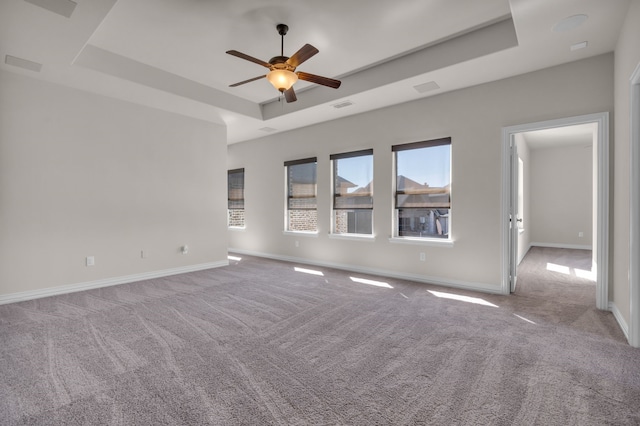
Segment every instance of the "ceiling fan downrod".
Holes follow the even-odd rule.
[[[284,56],[284,36],[287,34],[288,30],[288,26],[285,24],[278,24],[276,28],[277,28],[279,35],[281,35],[281,56]]]

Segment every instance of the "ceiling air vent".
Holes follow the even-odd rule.
[[[27,2],[45,9],[65,17],[70,18],[77,4],[76,2],[69,0],[24,0]]]
[[[435,81],[431,81],[429,82],[414,86],[412,87],[419,93],[423,93],[434,90],[439,89],[440,87]]]
[[[573,51],[579,50],[587,47],[588,46],[588,42],[586,41],[581,41],[583,42],[576,43],[570,46],[570,50]]]
[[[37,72],[41,72],[42,64],[9,55],[5,55],[5,62],[6,64]]]
[[[349,100],[345,100],[345,101],[337,103],[332,105],[334,108],[338,109],[346,107],[353,105],[353,102]]]

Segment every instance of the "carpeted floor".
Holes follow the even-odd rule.
[[[228,267],[0,306],[0,424],[95,425],[308,425],[566,425],[640,424],[640,351],[629,347],[610,313],[595,310],[594,282],[578,282],[562,272],[536,272],[535,263],[544,264],[545,249],[534,249],[521,264],[518,292],[508,297],[461,291],[397,280],[244,256]],[[568,255],[553,262],[572,271],[586,266]],[[297,271],[295,266],[316,271]]]

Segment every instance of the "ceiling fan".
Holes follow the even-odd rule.
[[[341,81],[299,71],[295,72],[296,68],[301,64],[319,52],[316,48],[309,44],[306,44],[290,57],[284,56],[284,36],[287,34],[288,26],[284,24],[278,24],[276,28],[281,37],[281,55],[273,57],[267,62],[245,54],[235,50],[230,50],[225,53],[256,63],[271,70],[265,75],[259,76],[230,85],[229,87],[234,87],[264,78],[266,77],[273,86],[283,94],[287,103],[298,100],[292,85],[299,79],[329,87],[336,89],[340,86]]]

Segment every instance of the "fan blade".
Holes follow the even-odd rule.
[[[299,79],[318,84],[336,89],[340,87],[341,81],[325,77],[307,73],[303,72],[296,72],[299,78]]]
[[[317,48],[309,44],[306,44],[301,48],[285,62],[291,65],[295,69],[301,64],[319,52]]]
[[[266,77],[266,75],[262,75],[262,76],[255,77],[250,79],[233,84],[228,87],[236,87],[247,83],[261,79]]]
[[[226,53],[236,57],[250,61],[263,66],[270,69],[271,65],[268,63],[256,58],[237,51],[235,50],[230,50],[226,52]]]
[[[292,87],[285,91],[284,94],[285,99],[287,103],[294,102],[298,99],[297,98],[293,88],[293,85]]]

